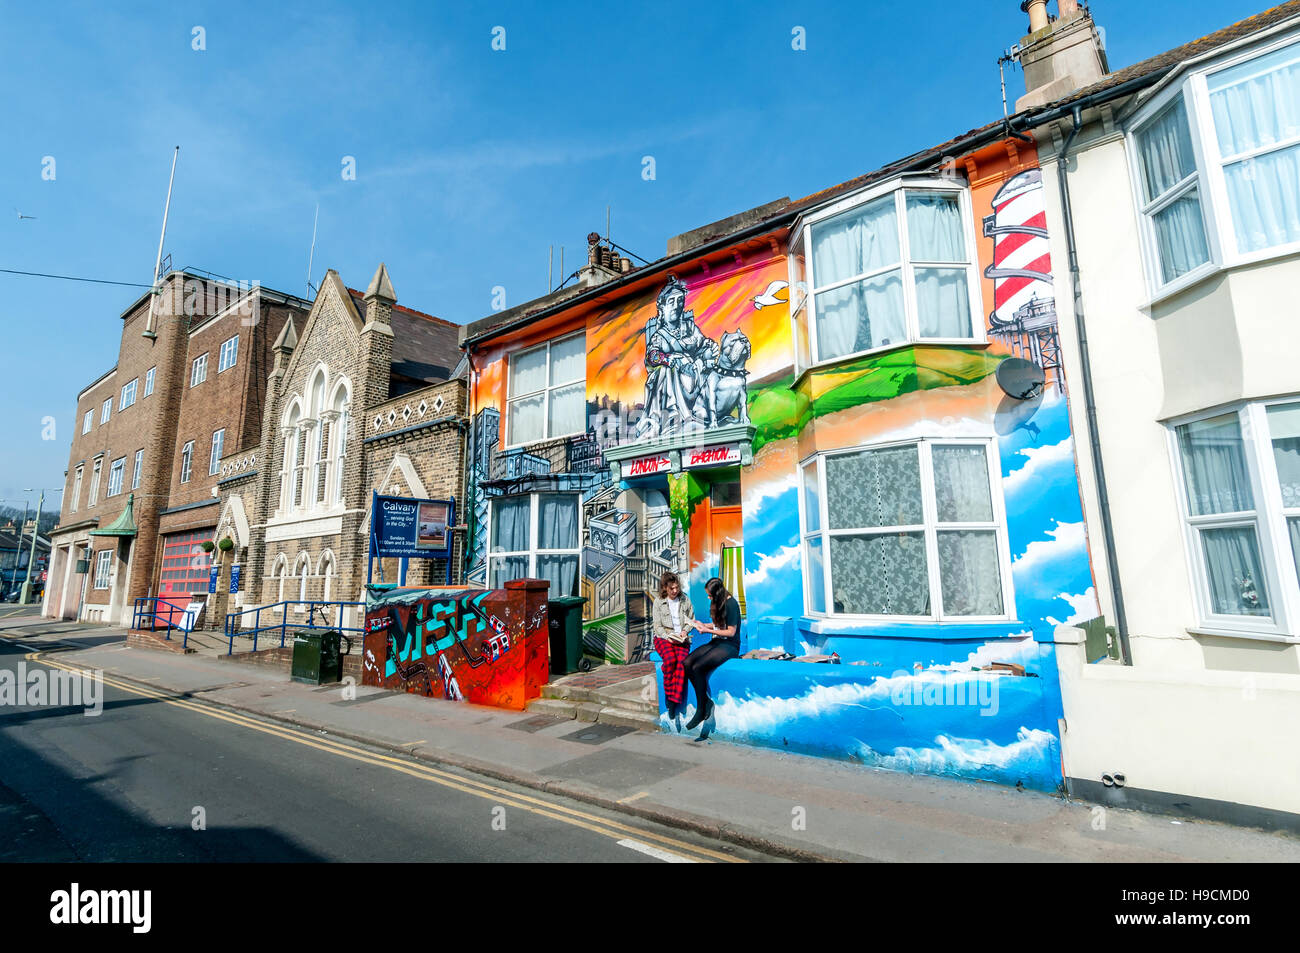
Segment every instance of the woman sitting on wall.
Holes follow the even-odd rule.
[[[692,622],[691,626],[698,632],[712,634],[713,640],[690,653],[685,662],[685,674],[695,691],[697,711],[686,727],[689,731],[712,716],[714,705],[709,693],[709,676],[722,664],[739,656],[741,612],[737,600],[728,592],[720,578],[713,577],[704,585],[710,599],[711,623]]]
[[[664,572],[661,577],[659,596],[654,602],[652,612],[653,646],[661,660],[667,716],[676,723],[677,730],[681,731],[680,716],[685,700],[685,673],[684,666],[690,646],[689,629],[694,625],[694,612],[690,601],[682,596],[680,579],[674,572]]]

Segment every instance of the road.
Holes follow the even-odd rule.
[[[763,860],[763,855],[562,798],[529,790],[167,694],[109,676],[105,681],[102,714],[94,717],[75,707],[0,706],[0,861],[191,861],[690,862]],[[36,655],[12,641],[0,641],[0,670],[51,670],[61,665],[57,652]]]

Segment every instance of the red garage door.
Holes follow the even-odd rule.
[[[203,550],[201,543],[212,538],[213,528],[166,535],[163,538],[163,556],[158,588],[158,594],[160,598],[159,615],[165,613],[161,603],[165,602],[175,607],[171,623],[179,624],[185,607],[191,600],[191,593],[207,593],[211,556]]]

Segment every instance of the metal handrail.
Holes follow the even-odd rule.
[[[324,601],[318,600],[287,600],[226,614],[225,634],[228,639],[228,655],[233,655],[233,641],[236,636],[246,637],[251,636],[253,640],[251,651],[257,651],[258,635],[265,631],[280,630],[280,648],[284,647],[289,626],[298,629],[327,629],[336,631],[364,633],[364,627],[345,627],[340,624],[330,624],[318,625],[315,620],[317,609],[324,610],[331,607],[337,607],[336,617],[341,624],[343,608],[348,607],[364,608],[365,602]],[[289,606],[308,606],[306,623],[289,623]],[[261,613],[279,608],[281,613],[280,621],[263,626],[261,622]],[[236,622],[249,614],[253,614],[253,626],[246,630],[241,624],[237,627]]]
[[[174,629],[185,633],[187,642],[188,631],[173,621],[178,613],[183,618],[186,611],[177,607],[172,603],[161,597],[153,596],[143,596],[135,598],[133,606],[132,629],[140,629],[143,622],[149,620],[154,631],[161,626],[165,631],[164,639],[170,641],[170,631]],[[159,619],[159,603],[167,607],[166,619]]]

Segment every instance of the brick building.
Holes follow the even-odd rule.
[[[303,327],[310,304],[304,300],[257,286],[236,284],[201,272],[171,271],[160,281],[159,292],[142,295],[123,312],[117,365],[79,392],[60,523],[50,534],[54,548],[43,609],[47,616],[129,624],[133,599],[154,593],[183,608],[195,593],[207,592],[208,558],[200,544],[215,534],[220,500],[216,497],[222,459],[254,457],[259,447],[272,346],[285,328]]]
[[[366,576],[371,492],[459,501],[463,497],[466,418],[465,382],[455,374],[460,357],[457,325],[399,305],[385,267],[380,265],[365,294],[346,287],[335,270],[328,271],[303,327],[286,324],[274,344],[261,428],[264,438],[259,452],[230,455],[222,461],[218,482],[220,498],[217,538],[230,537],[234,548],[218,559],[219,585],[209,624],[215,626],[227,611],[288,603],[263,614],[263,624],[287,612],[291,621],[307,621],[305,600],[360,601]],[[440,581],[447,572],[446,560],[420,561],[411,567],[408,582]],[[461,540],[453,550],[454,576],[459,577]],[[398,568],[394,562],[383,566],[384,577],[393,581]],[[238,566],[239,589],[231,596],[229,579]]]

